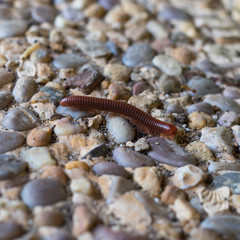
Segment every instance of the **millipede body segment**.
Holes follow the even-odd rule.
[[[134,106],[125,102],[107,99],[91,97],[87,96],[69,96],[61,100],[60,105],[68,107],[75,107],[84,110],[96,110],[117,113],[126,116],[130,118],[138,125],[140,125],[145,128],[152,132],[161,134],[162,133],[168,135],[174,135],[178,133],[176,126],[159,120],[152,117],[146,113]]]

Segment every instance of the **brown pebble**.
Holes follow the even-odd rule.
[[[182,196],[184,196],[184,192],[179,189],[176,187],[172,185],[168,185],[164,190],[161,195],[161,198],[164,203],[170,205],[168,204],[173,205],[176,199]]]
[[[45,146],[49,144],[51,140],[51,128],[46,127],[44,128],[35,128],[28,134],[27,139],[27,145],[36,147]]]
[[[181,63],[186,64],[190,64],[196,57],[194,53],[190,50],[187,48],[183,46],[181,46],[171,50],[171,55],[173,58]]]
[[[132,72],[125,66],[121,64],[116,64],[117,63],[113,64],[107,64],[104,69],[104,76],[109,78],[112,81],[120,81],[127,82],[130,76],[130,72]]]
[[[110,83],[109,90],[109,95],[111,99],[116,100],[128,100],[130,97],[130,93],[128,89],[126,89],[125,85],[124,85],[120,83],[115,82],[111,84]]]
[[[205,113],[201,112],[194,112],[190,114],[189,113],[188,119],[189,117],[189,125],[192,129],[196,129],[199,130],[207,126],[209,127],[213,127],[215,124],[214,120],[211,117],[211,116]]]
[[[66,184],[67,180],[67,178],[64,172],[61,168],[62,167],[56,166],[50,166],[50,165],[46,167],[41,175],[42,178],[53,178],[58,179],[61,183]]]

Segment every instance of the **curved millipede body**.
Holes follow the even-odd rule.
[[[117,113],[126,116],[132,119],[137,125],[141,125],[142,127],[147,129],[151,132],[162,134],[161,133],[168,135],[174,135],[178,133],[176,126],[156,119],[139,109],[134,106],[129,104],[125,102],[107,99],[91,97],[87,96],[69,96],[61,100],[60,105],[68,107],[75,107],[84,110],[96,110]]]

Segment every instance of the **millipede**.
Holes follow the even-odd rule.
[[[151,116],[134,106],[125,102],[120,101],[101,98],[92,97],[88,96],[69,96],[61,100],[60,105],[67,107],[74,107],[83,110],[95,110],[116,113],[120,114],[131,119],[138,127],[140,124],[142,128],[147,129],[147,131],[156,134],[161,134],[174,136],[178,133],[177,127],[172,124],[161,121]]]

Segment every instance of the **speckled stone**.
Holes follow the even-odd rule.
[[[148,157],[145,155],[138,152],[134,151],[130,149],[120,147],[113,150],[113,158],[120,166],[127,167],[136,168],[146,166],[153,166],[155,165],[153,161]]]
[[[0,88],[6,84],[11,83],[12,83],[15,77],[14,78],[14,74],[8,71],[4,68],[0,68]]]
[[[22,226],[19,224],[11,220],[9,221],[0,221],[0,239],[3,240],[10,240],[15,239],[20,237],[24,234],[24,230]]]
[[[147,140],[150,145],[151,150],[147,152],[148,156],[152,157],[155,160],[162,163],[174,166],[179,167],[189,164],[196,164],[196,159],[181,147],[175,143],[167,139],[156,137],[154,137]]]
[[[64,68],[62,69],[71,68],[76,68],[80,66],[81,66],[87,62],[86,58],[81,55],[73,54],[61,54],[55,58],[53,62],[54,67],[58,68],[59,69]]]
[[[214,114],[214,110],[213,106],[206,102],[201,102],[197,103],[190,105],[187,106],[187,113],[189,114],[193,112],[203,112],[209,115],[210,115]]]
[[[159,17],[162,19],[171,21],[172,20],[177,20],[188,21],[192,19],[191,15],[183,10],[172,6],[167,6],[159,13]]]
[[[5,108],[9,105],[12,100],[12,96],[11,96],[10,92],[4,91],[0,91],[0,110],[4,109]]]
[[[25,141],[25,137],[21,134],[13,132],[8,132],[0,131],[0,153],[2,153],[6,152],[11,151],[23,145]]]
[[[122,61],[126,66],[130,67],[134,67],[143,62],[151,61],[155,54],[154,50],[149,46],[149,44],[141,42],[137,42],[139,43],[135,43],[128,48],[125,53],[122,59]]]
[[[21,193],[21,196],[23,201],[28,207],[32,208],[39,205],[42,206],[53,204],[58,202],[61,201],[65,200],[66,196],[66,193],[64,188],[62,184],[57,180],[44,178],[45,179],[37,179],[27,183],[24,187]]]

